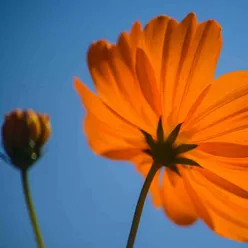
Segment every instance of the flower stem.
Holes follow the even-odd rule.
[[[35,213],[34,208],[31,197],[28,180],[28,172],[26,169],[21,171],[22,175],[22,181],[23,189],[25,197],[27,207],[29,212],[29,216],[32,224],[34,233],[36,238],[37,246],[37,247],[42,248],[44,248],[44,244],[43,241],[39,228],[37,219]]]
[[[158,164],[153,163],[147,176],[144,183],[141,191],[139,197],[136,207],[135,212],[133,218],[132,225],[129,234],[129,236],[126,248],[133,248],[139,224],[141,217],[144,204],[146,197],[150,187],[152,181],[155,175],[159,168],[160,167],[156,165]]]

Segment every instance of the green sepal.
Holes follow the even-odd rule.
[[[163,143],[164,141],[164,133],[162,125],[162,118],[160,117],[157,128],[157,139],[159,143]]]
[[[194,144],[183,144],[179,145],[179,146],[175,148],[176,153],[179,154],[187,152],[196,148],[198,145]]]
[[[149,145],[149,147],[153,148],[155,144],[155,142],[151,135],[143,130],[140,130],[144,136],[147,144]]]
[[[190,165],[197,166],[201,167],[200,164],[199,164],[193,160],[188,158],[182,157],[178,157],[175,159],[175,163],[185,165]]]
[[[167,143],[172,144],[174,143],[180,131],[180,129],[183,123],[179,123],[181,124],[178,124],[172,132],[171,132],[166,141]]]

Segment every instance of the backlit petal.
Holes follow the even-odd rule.
[[[89,145],[94,152],[98,154],[112,159],[125,160],[131,160],[135,156],[137,156],[140,152],[141,154],[141,150],[146,148],[146,145],[138,133],[136,136],[132,136],[124,130],[119,129],[115,129],[110,125],[106,125],[100,121],[91,114],[86,116],[84,123],[84,130],[87,136]]]
[[[205,169],[199,168],[195,168],[195,171],[200,171],[202,176],[204,176],[210,182],[214,184],[220,188],[225,190],[239,197],[248,199],[248,191],[245,190],[238,186],[219,176],[212,172]]]
[[[180,63],[178,67],[177,76],[178,83],[174,89],[175,96],[174,103],[175,108],[179,103],[178,110],[178,118],[176,118],[177,122],[183,122],[190,111],[198,97],[203,93],[210,83],[212,83],[217,63],[220,53],[222,45],[221,27],[215,20],[209,20],[199,24],[196,24],[196,17],[192,14],[185,18],[181,25],[182,32],[186,32],[184,40],[183,52],[180,59]]]
[[[247,197],[248,185],[248,158],[246,157],[241,158],[233,157],[235,158],[227,157],[215,156],[208,153],[204,152],[197,148],[196,149],[196,150],[186,155],[190,158],[192,159],[198,163],[204,168],[222,178],[239,187],[244,190],[243,193],[243,197]],[[240,191],[235,194],[242,196]],[[234,193],[236,192],[230,188],[228,189]]]
[[[161,190],[162,201],[165,212],[170,219],[175,223],[179,225],[183,225],[184,226],[193,224],[196,221],[197,217],[196,211],[191,199],[188,194],[185,188],[184,184],[183,179],[174,172],[168,169],[165,169],[165,174],[164,172]]]
[[[221,42],[220,26],[214,21],[209,21],[198,24],[195,16],[192,12],[180,23],[174,20],[164,16],[158,17],[149,22],[144,31],[145,43],[144,49],[147,53],[149,59],[154,68],[156,79],[159,80],[161,94],[163,117],[166,122],[173,109],[173,115],[172,119],[173,123],[169,123],[171,126],[184,120],[191,107],[194,103],[199,94],[201,94],[204,88],[212,82],[218,57],[221,49]]]
[[[185,129],[189,129],[193,136],[191,142],[202,143],[211,142],[232,143],[244,145],[248,145],[248,71],[238,71],[236,72],[228,73],[216,79],[205,98],[192,119]]]
[[[75,87],[86,109],[87,114],[84,123],[84,127],[87,138],[89,143],[91,147],[95,153],[115,159],[125,159],[129,160],[133,156],[137,154],[142,149],[146,147],[143,136],[140,131],[108,108],[107,106],[103,104],[97,96],[93,93],[83,84],[77,79],[75,79]]]
[[[184,182],[185,189],[189,195],[194,205],[195,209],[196,212],[199,217],[200,218],[207,224],[210,229],[214,229],[214,225],[212,220],[209,214],[209,212],[207,208],[204,204],[204,202],[201,197],[192,184],[188,169],[186,169],[178,168],[180,169],[180,173]]]
[[[247,158],[248,156],[248,145],[242,145],[230,143],[218,142],[203,142],[205,143],[201,143],[198,145],[198,149],[207,153],[217,156],[235,158]]]
[[[102,40],[92,44],[88,52],[88,64],[96,89],[102,101],[109,107],[133,124],[150,133],[153,131],[156,126],[158,119],[154,111],[147,102],[142,93],[138,82],[132,68],[133,65],[127,63],[132,63],[133,51],[130,46],[129,36],[124,32],[120,37],[119,41],[117,45],[111,45],[105,41]],[[125,54],[125,57],[122,55]]]
[[[143,94],[147,101],[157,114],[160,118],[161,114],[160,97],[159,92],[156,86],[156,80],[154,72],[152,66],[145,53],[142,49],[138,48],[136,54],[136,72],[139,83],[140,81],[140,86]]]
[[[136,50],[142,38],[142,27],[140,23],[138,21],[134,23],[131,29],[130,34],[123,32],[120,36],[118,40],[118,47],[120,48],[120,52],[126,64],[129,66],[131,71],[134,72],[135,72],[136,57]]]
[[[213,221],[214,225],[214,231],[223,236],[234,240],[241,241],[248,241],[248,199],[241,198],[228,191],[217,185],[214,182],[209,180],[208,176],[202,174],[200,169],[192,169],[189,173],[190,180],[192,185],[204,204],[207,208],[210,215]]]
[[[171,19],[167,16],[158,16],[150,21],[145,27],[143,33],[143,40],[141,40],[139,45],[146,53],[151,64],[152,64],[156,79],[157,88],[160,92],[161,88],[161,73],[163,69],[162,66],[163,55],[164,45],[166,37],[166,31],[168,28]]]

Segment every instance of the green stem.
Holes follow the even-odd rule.
[[[23,189],[25,197],[27,207],[29,212],[29,216],[32,224],[34,233],[36,238],[37,246],[37,247],[42,248],[44,248],[44,244],[42,238],[39,228],[37,219],[35,213],[34,208],[31,197],[28,180],[28,171],[26,170],[22,170],[22,181]]]
[[[133,248],[137,232],[139,225],[145,200],[150,187],[152,181],[155,175],[159,168],[160,167],[156,165],[158,164],[153,163],[149,172],[146,178],[139,196],[138,203],[137,201],[135,212],[133,218],[132,225],[129,234],[129,236],[126,248]]]

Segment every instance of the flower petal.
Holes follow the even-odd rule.
[[[198,169],[192,169],[189,173],[190,180],[193,187],[200,197],[202,201],[207,208],[212,219],[214,224],[214,231],[219,234],[223,236],[234,240],[241,241],[248,241],[248,199],[241,198],[235,195],[230,192],[225,190],[217,185],[212,181],[208,180],[208,177],[202,175],[202,170]]]
[[[206,153],[197,148],[192,152],[187,154],[188,157],[192,159],[198,163],[204,168],[218,176],[228,181],[235,186],[235,185],[243,189],[243,196],[239,194],[242,191],[236,192],[240,197],[247,197],[248,187],[248,157],[242,158],[237,158],[223,157],[211,155],[210,153]],[[229,185],[229,190],[235,194],[235,191],[231,189]]]
[[[86,118],[84,124],[85,132],[91,147],[96,153],[110,158],[117,159],[125,159],[129,160],[135,155],[139,153],[141,149],[146,148],[147,146],[144,141],[142,134],[138,129],[131,124],[126,121],[112,111],[105,105],[101,101],[98,97],[91,92],[88,88],[77,79],[75,79],[75,87],[82,100],[87,112]]]
[[[130,161],[141,152],[142,149],[145,149],[146,145],[143,141],[142,138],[137,135],[132,137],[130,134],[123,130],[112,129],[112,127],[106,125],[90,114],[85,117],[84,123],[84,130],[87,136],[89,144],[91,148],[96,154],[104,156],[112,159],[121,160],[126,160]]]
[[[96,88],[101,100],[109,107],[131,123],[144,130],[150,133],[153,131],[156,126],[158,119],[155,113],[147,102],[142,93],[138,82],[132,68],[133,65],[128,63],[132,63],[133,51],[130,46],[129,36],[124,32],[120,37],[117,45],[111,45],[105,41],[102,40],[92,44],[88,52],[88,66]],[[126,53],[125,57],[122,56]]]
[[[179,114],[175,116],[171,119],[174,120],[173,126],[177,123],[183,122],[195,100],[205,87],[212,82],[218,57],[221,49],[221,41],[220,26],[214,21],[208,21],[197,25],[196,17],[192,12],[180,23],[174,20],[164,16],[158,17],[149,22],[144,31],[147,50],[145,50],[151,63],[154,67],[155,74],[157,79],[161,85],[162,103],[163,115],[166,120],[171,112]]]
[[[185,189],[189,195],[193,203],[197,214],[206,224],[210,229],[213,229],[214,227],[213,222],[210,216],[207,208],[204,204],[201,198],[201,197],[192,184],[191,179],[189,173],[189,169],[179,168],[180,169],[180,173],[184,182]]]
[[[178,113],[178,122],[182,122],[185,118],[194,104],[196,99],[213,80],[216,66],[220,53],[222,45],[221,27],[215,20],[209,20],[196,25],[196,17],[187,16],[181,24],[186,29],[188,29],[188,38],[186,35],[185,42],[184,52],[182,55],[178,79],[178,87],[174,88],[178,95],[175,97],[175,103],[180,102]]]
[[[135,72],[136,56],[136,50],[142,38],[142,27],[140,23],[138,21],[134,23],[131,29],[130,34],[128,34],[124,32],[121,34],[118,40],[118,47],[120,48],[120,52],[125,62],[130,68],[131,71]]]
[[[182,178],[172,171],[166,168],[163,178],[161,189],[161,193],[162,201],[165,212],[170,219],[175,223],[179,225],[185,226],[193,224],[196,221],[197,217],[196,211],[191,199],[188,194],[185,188]]]
[[[194,133],[191,142],[201,143],[210,142],[218,142],[233,143],[243,145],[248,145],[248,71],[238,71],[236,72],[228,73],[216,79],[205,98],[192,119],[185,128],[189,130],[189,132]]]
[[[148,22],[144,29],[143,34],[143,40],[140,41],[139,45],[146,53],[151,64],[152,64],[154,72],[156,78],[156,82],[158,90],[160,91],[161,87],[161,80],[162,64],[164,45],[166,37],[166,31],[170,22],[170,17],[166,16],[159,16],[155,18]]]
[[[203,176],[210,182],[211,182],[220,188],[225,190],[239,197],[248,199],[248,191],[247,191],[236,185],[221,177],[205,169],[197,168],[195,168],[196,171],[200,171],[202,175]]]
[[[162,116],[161,115],[160,97],[159,92],[156,86],[156,80],[153,69],[145,53],[142,49],[138,48],[136,54],[136,72],[139,83],[144,96],[154,111],[157,113],[158,117]]]
[[[248,156],[248,145],[242,145],[230,143],[216,142],[203,142],[205,143],[201,143],[198,145],[198,149],[204,152],[217,156],[235,158],[247,158]]]

